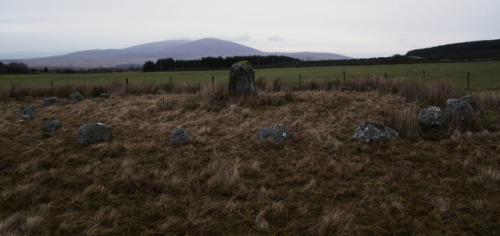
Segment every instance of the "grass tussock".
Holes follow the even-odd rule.
[[[261,93],[230,97],[224,85],[192,86],[135,85],[127,90],[124,85],[56,88],[52,94],[63,94],[76,89],[91,97],[103,91],[111,93],[110,99],[86,99],[78,103],[64,102],[57,106],[42,108],[41,104],[48,91],[26,89],[15,91],[18,95],[0,101],[0,235],[35,235],[110,234],[125,235],[158,234],[195,235],[256,234],[314,235],[389,234],[476,234],[480,235],[500,231],[499,223],[500,141],[498,95],[490,92],[474,94],[486,109],[486,114],[478,117],[474,127],[450,130],[449,136],[439,140],[421,139],[415,118],[419,111],[427,105],[442,105],[444,98],[462,94],[444,84],[426,85],[411,84],[402,80],[371,77],[356,83],[305,81],[301,86],[284,90],[278,81],[256,81]],[[366,121],[383,123],[396,129],[401,136],[395,141],[364,143],[352,140],[353,130]],[[85,145],[76,143],[76,132],[82,124],[93,121],[107,123],[112,129],[112,138],[107,142]],[[260,127],[281,124],[289,127],[291,135],[282,145],[255,140]],[[168,146],[169,135],[178,124],[188,130],[192,137],[190,143]],[[37,108],[36,120],[18,123],[17,111],[28,102]],[[49,134],[41,130],[42,125],[49,119],[61,119],[62,129]],[[166,94],[156,94],[156,89],[163,89]]]

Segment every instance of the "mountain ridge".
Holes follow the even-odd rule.
[[[90,68],[101,67],[115,67],[121,65],[141,65],[148,61],[155,61],[161,58],[172,58],[176,60],[186,60],[199,59],[203,57],[219,57],[261,55],[263,56],[270,55],[287,56],[303,60],[333,60],[350,59],[350,57],[338,54],[330,53],[299,52],[295,53],[270,52],[264,52],[254,48],[229,41],[213,38],[204,38],[197,40],[169,40],[140,44],[120,49],[97,49],[78,51],[56,56],[45,57],[14,60],[1,60],[4,61],[20,61],[25,63],[30,67],[86,67]]]

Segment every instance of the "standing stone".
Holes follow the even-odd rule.
[[[182,127],[181,126],[177,126],[173,132],[171,134],[169,141],[169,145],[176,144],[180,144],[191,139],[191,137],[189,133]]]
[[[290,132],[288,128],[282,124],[278,124],[278,125],[267,127],[262,127],[257,134],[257,140],[267,139],[271,139],[273,141],[277,144],[281,144],[290,136]]]
[[[439,130],[445,128],[447,124],[446,121],[446,116],[445,114],[439,107],[435,106],[429,106],[425,108],[417,115],[417,119],[419,123],[419,124],[422,128],[426,129],[431,128],[429,129]]]
[[[62,124],[63,123],[59,120],[49,120],[43,125],[42,129],[43,131],[51,133],[61,128]]]
[[[445,103],[445,112],[448,116],[455,117],[461,122],[463,123],[467,123],[471,122],[474,118],[474,114],[473,109],[470,104],[465,101],[461,99],[447,99]]]
[[[353,139],[364,141],[362,142],[368,143],[375,140],[393,140],[397,138],[398,136],[398,132],[391,128],[378,123],[372,122],[366,122],[358,127],[355,131],[353,135]]]
[[[56,105],[60,104],[59,103],[59,98],[55,97],[47,97],[49,98],[45,98],[42,104],[42,107],[46,107]]]
[[[74,92],[76,93],[71,93],[69,96],[69,100],[75,103],[78,102],[82,101],[84,98],[84,96],[78,92]]]
[[[83,125],[80,127],[77,133],[77,139],[78,143],[82,144],[89,143],[93,143],[102,141],[106,141],[110,138],[111,134],[111,129],[107,124],[95,122],[91,122]]]
[[[247,93],[256,91],[255,82],[255,74],[253,69],[250,63],[246,61],[242,61],[236,63],[231,66],[230,72],[230,76],[228,86],[229,93],[234,94]]]
[[[477,114],[484,114],[485,112],[485,111],[482,105],[473,97],[469,95],[467,95],[460,98],[460,99],[468,103],[472,108],[474,113]]]

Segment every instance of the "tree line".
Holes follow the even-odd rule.
[[[143,66],[143,72],[167,71],[190,70],[219,69],[226,69],[235,63],[241,61],[248,61],[256,67],[274,67],[285,66],[300,62],[299,59],[283,56],[269,55],[271,56],[238,56],[221,58],[223,57],[204,57],[200,59],[188,60],[175,60],[172,58],[159,59],[155,62],[151,61],[147,61]]]
[[[29,71],[28,65],[22,62],[11,62],[7,64],[0,62],[0,73],[4,73],[19,74],[28,73]]]

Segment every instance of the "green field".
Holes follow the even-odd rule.
[[[500,89],[500,61],[493,62],[442,63],[420,64],[388,65],[348,66],[305,67],[293,68],[256,69],[256,79],[262,78],[268,80],[279,78],[285,83],[295,85],[299,83],[299,73],[304,82],[308,79],[329,80],[343,79],[343,73],[346,72],[346,81],[374,75],[383,76],[387,73],[388,78],[404,78],[421,81],[423,77],[423,71],[425,71],[425,82],[447,81],[458,88],[466,88],[467,73],[470,73],[470,89]],[[0,75],[0,88],[10,87],[12,83],[17,86],[26,85],[37,87],[49,87],[52,80],[54,85],[61,85],[84,82],[88,85],[101,84],[116,80],[125,82],[128,77],[130,83],[152,82],[157,83],[169,83],[171,77],[173,84],[189,83],[194,84],[205,84],[210,83],[213,75],[217,83],[226,83],[230,72],[226,70],[210,71],[164,72],[148,73],[134,72],[90,74],[43,74],[21,75]]]

